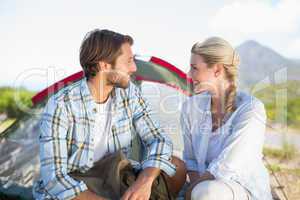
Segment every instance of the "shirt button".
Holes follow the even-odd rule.
[[[93,112],[96,113],[97,113],[97,112],[96,108],[93,108]]]

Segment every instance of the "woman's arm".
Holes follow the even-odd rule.
[[[180,118],[181,131],[183,139],[184,144],[183,157],[184,162],[185,162],[188,173],[189,175],[189,171],[196,172],[198,171],[198,167],[195,155],[194,156],[194,151],[192,142],[191,127],[191,122],[190,124],[187,108],[188,102],[185,102],[182,107]]]
[[[186,163],[187,171],[196,171],[201,174],[205,172],[207,166],[205,165],[209,138],[209,134],[211,130],[209,126],[211,118],[209,114],[206,111],[207,107],[206,106],[210,100],[208,95],[202,94],[189,100],[183,104],[181,114],[180,120],[181,124],[181,129],[184,143],[183,158]],[[201,103],[199,106],[199,102]]]
[[[262,159],[262,151],[264,140],[264,133],[265,129],[266,117],[264,106],[260,101],[252,99],[248,104],[243,106],[235,118],[232,123],[232,127],[230,135],[226,138],[224,142],[223,149],[220,155],[210,163],[207,169],[214,177],[218,178],[222,178],[227,180],[242,173],[247,169],[251,168],[251,165],[256,163]]]

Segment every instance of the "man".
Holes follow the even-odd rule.
[[[70,85],[60,91],[49,99],[41,120],[40,132],[41,179],[34,185],[34,196],[38,199],[105,199],[89,189],[86,183],[73,178],[70,174],[75,171],[86,172],[98,161],[107,155],[121,149],[124,154],[130,157],[132,145],[132,131],[136,132],[145,149],[144,159],[140,164],[141,171],[137,179],[122,196],[123,200],[149,199],[153,182],[161,172],[168,175],[167,181],[172,192],[178,192],[185,181],[185,170],[183,162],[171,156],[172,152],[172,143],[153,119],[150,109],[136,86],[130,82],[130,75],[136,71],[136,67],[131,47],[133,40],[130,36],[120,34],[112,31],[96,29],[87,34],[81,46],[80,53],[80,62],[86,78]]]

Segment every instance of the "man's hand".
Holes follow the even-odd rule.
[[[149,200],[151,193],[151,189],[153,181],[156,179],[160,172],[160,169],[154,168],[147,168],[143,170],[138,177],[138,178],[134,184],[129,188],[128,189],[122,197],[121,200]]]

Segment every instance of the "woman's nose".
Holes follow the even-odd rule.
[[[192,78],[191,71],[190,69],[187,74],[187,78],[191,79]]]

